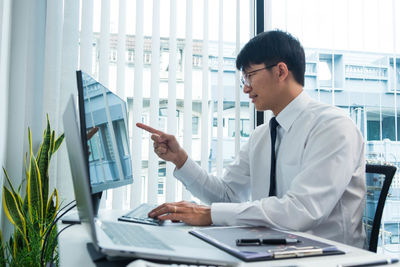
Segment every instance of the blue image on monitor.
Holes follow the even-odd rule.
[[[84,121],[86,130],[86,138],[90,181],[92,194],[111,188],[113,188],[132,183],[133,180],[127,128],[128,129],[126,101],[124,101],[86,73],[81,72],[82,90],[84,113]]]

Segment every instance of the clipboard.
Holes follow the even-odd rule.
[[[293,258],[297,258],[315,256],[321,256],[345,254],[343,251],[339,250],[336,246],[296,235],[286,232],[264,227],[234,226],[227,227],[215,227],[199,228],[189,231],[189,233],[217,247],[246,262],[260,261]],[[293,238],[299,240],[299,243],[295,245],[273,245],[251,246],[236,246],[236,240],[242,238],[256,238],[260,239],[269,238],[283,238]]]

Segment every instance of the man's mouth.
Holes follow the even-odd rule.
[[[250,95],[249,98],[252,99],[253,104],[254,103],[256,98],[257,98],[258,95]]]

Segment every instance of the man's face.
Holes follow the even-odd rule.
[[[277,87],[277,80],[274,76],[274,68],[278,67],[275,65],[267,66],[267,67],[263,64],[252,64],[242,73],[248,79],[244,79],[250,84],[244,84],[243,89],[244,93],[248,94],[255,106],[256,110],[260,111],[267,110],[272,110],[275,105],[279,99],[278,95],[279,91]]]

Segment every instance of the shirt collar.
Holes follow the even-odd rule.
[[[303,90],[300,94],[287,105],[276,117],[276,119],[281,127],[287,132],[289,130],[296,119],[306,108],[309,102],[310,102],[310,98],[307,93]]]

